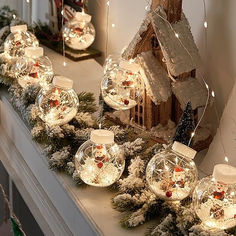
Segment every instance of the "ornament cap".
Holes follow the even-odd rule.
[[[139,72],[140,69],[140,65],[130,60],[129,61],[125,60],[121,60],[120,64],[119,64],[122,69],[129,70],[133,72],[137,72],[135,73]]]
[[[42,56],[43,56],[44,52],[43,48],[41,47],[29,47],[25,48],[25,56],[33,58],[38,58]]]
[[[92,17],[92,16],[83,12],[76,12],[74,16],[75,19],[79,21],[81,21],[90,22]]]
[[[222,182],[226,184],[236,184],[236,168],[232,166],[225,164],[218,164],[214,166],[213,175],[213,176],[217,181]]]
[[[90,140],[95,143],[98,144],[110,144],[114,142],[114,133],[111,131],[106,130],[102,129],[97,129],[99,130],[95,130],[91,131]]]
[[[27,30],[27,25],[18,25],[14,26],[11,26],[10,29],[11,33],[22,32],[26,32]]]
[[[195,156],[197,152],[193,149],[179,142],[175,141],[173,145],[172,146],[172,150],[188,158],[193,159],[194,159]]]
[[[70,79],[63,76],[55,76],[53,79],[53,85],[66,89],[72,89],[73,85],[73,80]]]

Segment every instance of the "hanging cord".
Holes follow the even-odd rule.
[[[108,55],[108,51],[109,35],[109,22],[110,6],[110,0],[107,0],[106,3],[107,10],[106,11],[106,27],[105,32],[106,36],[105,47],[105,57],[106,59]],[[98,120],[99,122],[99,129],[103,128],[102,127],[102,120],[104,113],[103,115],[104,111],[104,99],[101,98],[99,101],[99,108],[100,108]],[[101,95],[101,90],[100,92],[100,97]]]
[[[61,13],[62,17],[61,21],[61,25],[62,41],[62,50],[63,62],[63,66],[66,66],[65,50],[65,40],[63,34],[64,18],[64,13],[65,15],[64,10],[64,0],[62,0],[62,9]]]
[[[106,35],[106,39],[105,50],[105,58],[107,58],[108,54],[108,49],[109,33],[109,22],[110,6],[110,0],[107,0],[106,5],[107,5],[106,18],[106,33],[105,31]]]
[[[19,229],[24,236],[26,236],[25,232],[23,230],[20,222],[16,215],[14,213],[11,207],[7,196],[1,184],[0,183],[0,188],[5,204],[7,207],[10,213],[10,217],[14,219],[14,220],[18,226]]]

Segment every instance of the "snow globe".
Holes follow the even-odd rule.
[[[156,154],[150,161],[147,166],[146,171],[146,179],[149,186],[152,191],[159,197],[165,200],[174,201],[180,201],[189,196],[193,191],[196,185],[198,176],[197,169],[193,160],[194,156],[196,155],[196,151],[189,147],[183,144],[178,142],[174,142],[171,149],[166,149]]]
[[[29,85],[34,84],[39,84],[43,87],[47,84],[51,82],[53,75],[53,73],[52,64],[48,57],[44,56],[43,53],[43,48],[41,47],[28,47],[26,48],[25,49],[25,56],[17,60],[15,66],[14,64],[13,73],[15,78],[18,78],[18,82],[21,86],[21,87],[25,88]]]
[[[75,117],[77,113],[78,109],[79,102],[78,97],[74,90],[72,89],[73,85],[73,81],[69,79],[62,76],[56,76],[53,80],[52,84],[46,86],[41,89],[36,99],[36,103],[39,108],[39,116],[44,122],[50,126],[57,125],[62,125],[67,123]]]
[[[4,43],[4,52],[10,56],[11,57],[20,57],[24,55],[24,49],[31,46],[34,47],[38,47],[39,45],[39,43],[37,39],[31,32],[27,31],[27,25],[17,25],[15,26],[11,26],[10,29],[11,32],[7,37]]]
[[[66,24],[63,29],[63,33],[62,34],[65,41],[66,45],[73,49],[78,50],[83,50],[87,48],[94,42],[95,38],[95,29],[91,22],[91,16],[83,12],[76,12],[73,19],[67,23]]]
[[[102,81],[101,86],[102,95],[105,103],[115,110],[127,110],[132,108],[137,105],[137,99],[141,99],[144,92],[144,85],[142,77],[140,71],[140,66],[132,60],[129,61],[121,59],[120,61],[116,63],[112,62],[105,70],[106,72]]]
[[[114,142],[114,133],[110,131],[101,129],[91,131],[90,139],[81,145],[77,152],[75,156],[75,165],[79,175],[82,181],[89,185],[99,187],[106,187],[111,185],[119,179],[123,172],[125,165],[124,153],[122,148]]]
[[[204,226],[209,229],[222,230],[230,228],[236,226],[236,168],[225,164],[218,164],[214,166],[213,175],[207,177],[200,180],[194,191],[193,198],[193,202],[195,211],[198,216],[201,220],[203,225]]]

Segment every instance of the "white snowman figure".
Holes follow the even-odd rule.
[[[227,193],[228,188],[227,184],[223,183],[224,182],[217,181],[215,187],[216,185],[216,188],[214,192],[213,191],[213,196],[214,198],[219,200],[223,200],[225,196],[226,191]]]
[[[97,145],[96,148],[95,153],[94,157],[95,155],[95,162],[97,163],[97,167],[100,168],[104,167],[103,166],[103,163],[108,162],[109,158],[108,159],[107,153],[104,147],[102,146],[104,145]]]

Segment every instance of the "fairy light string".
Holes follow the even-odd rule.
[[[201,71],[202,70],[198,70],[198,71],[200,75],[201,79],[203,82],[207,90],[207,97],[203,112],[196,126],[195,127],[194,131],[192,133],[189,141],[188,146],[191,144],[192,140],[196,133],[196,131],[198,128],[205,114],[207,107],[209,103],[210,95],[210,90],[208,84],[207,84]],[[151,13],[153,13],[157,15],[160,18],[165,21],[173,32],[176,38],[180,43],[181,45],[189,56],[190,56],[190,59],[194,62],[193,58],[191,54],[185,46],[181,40],[180,37],[179,33],[175,31],[173,27],[169,21],[165,18],[153,10],[151,10]],[[172,77],[167,67],[168,76],[169,75],[171,80],[174,82],[176,82],[176,80],[173,80],[173,75]],[[206,16],[206,9],[205,11],[204,9],[205,15],[204,24],[207,25]],[[151,4],[150,3],[146,0],[147,4]],[[205,10],[206,5],[204,3],[204,8]]]
[[[65,40],[62,34],[62,50],[63,62],[63,66],[66,67],[67,63],[66,64],[65,49]],[[64,26],[64,0],[62,0],[62,7],[61,16],[62,14],[61,23],[61,32]]]
[[[208,85],[205,80],[203,75],[200,69],[199,68],[198,72],[207,90],[207,97],[203,112],[194,130],[191,134],[190,140],[189,141],[188,145],[189,147],[191,143],[193,138],[194,137],[199,126],[206,112],[210,99],[211,95],[214,99],[215,95],[215,93],[212,89],[211,93]],[[170,28],[173,32],[175,35],[175,36],[185,50],[189,55],[192,61],[193,61],[193,58],[191,54],[187,49],[181,40],[177,31],[176,33],[170,22],[166,19],[156,12],[152,10],[151,12],[152,12],[166,22],[167,22]],[[203,4],[204,12],[204,21],[203,25],[205,30],[205,50],[207,54],[207,30],[208,28],[207,13],[205,0],[202,0]],[[223,150],[224,156],[224,160],[227,164],[229,161],[229,159],[227,153],[226,155],[226,150],[223,143],[222,138],[221,126],[220,128],[219,126],[219,130],[220,142]],[[217,119],[218,125],[220,124],[220,118],[217,110],[215,104],[214,107]],[[146,0],[146,1],[149,5],[151,3]],[[169,76],[170,74],[167,68],[168,74]],[[171,77],[170,78],[173,80]]]

